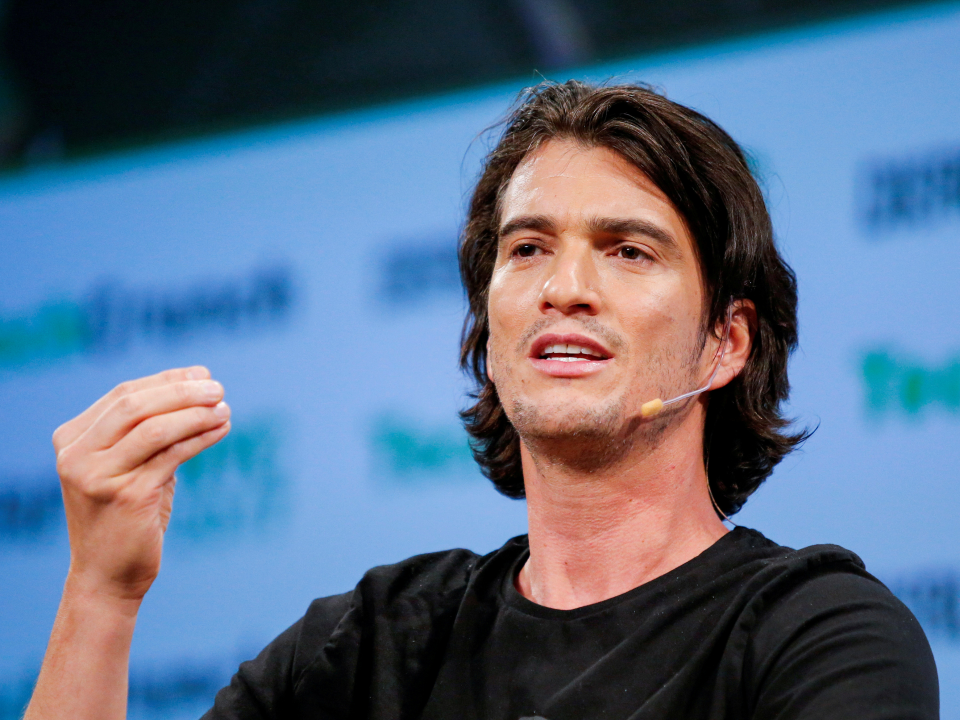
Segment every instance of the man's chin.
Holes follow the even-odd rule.
[[[624,421],[619,404],[563,403],[535,403],[516,401],[508,413],[509,418],[521,436],[546,440],[558,440],[579,438],[585,440],[589,438],[612,438],[622,434]]]
[[[609,404],[604,407],[541,407],[516,404],[508,414],[528,450],[536,457],[549,458],[551,462],[557,463],[586,472],[594,472],[619,462],[634,445],[633,439],[635,426],[621,411],[621,407]]]

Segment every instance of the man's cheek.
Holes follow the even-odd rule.
[[[496,382],[494,372],[494,365],[496,364],[493,347],[492,337],[488,337],[486,345],[486,373],[489,380],[496,386]]]
[[[486,370],[487,376],[492,383],[500,389],[501,383],[497,381],[509,382],[513,374],[514,366],[511,364],[514,360],[509,351],[504,348],[502,343],[497,340],[492,334],[487,343],[487,355]]]

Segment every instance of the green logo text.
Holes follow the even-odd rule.
[[[412,482],[445,476],[472,477],[476,471],[467,437],[462,428],[453,424],[428,427],[414,421],[394,415],[383,415],[375,422],[370,440],[377,466],[377,473],[404,482]]]
[[[233,427],[224,439],[181,466],[177,473],[177,483],[171,525],[172,533],[194,537],[204,537],[213,533],[229,533],[259,528],[279,515],[286,508],[287,494],[286,477],[280,466],[280,426],[275,420],[269,418],[250,421]]]
[[[878,350],[864,354],[861,365],[861,371],[868,413],[875,417],[897,414],[915,416],[928,408],[936,407],[954,414],[960,413],[960,357],[955,357],[936,368],[886,350]]]

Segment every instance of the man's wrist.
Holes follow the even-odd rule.
[[[111,616],[119,620],[135,621],[144,596],[129,592],[125,589],[111,586],[107,583],[97,581],[71,569],[65,583],[62,604],[63,608],[84,612],[92,612],[102,616]]]

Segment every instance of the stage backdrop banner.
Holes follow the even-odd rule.
[[[235,426],[227,440],[181,468],[162,574],[144,604],[133,648],[130,703],[132,719],[198,717],[237,665],[297,619],[314,597],[349,591],[368,567],[458,545],[486,553],[525,529],[525,505],[499,496],[476,470],[458,416],[470,387],[456,368],[464,301],[455,264],[465,199],[489,141],[476,136],[502,116],[520,83],[326,119],[173,145],[0,178],[0,720],[15,720],[29,696],[52,623],[68,561],[68,546],[50,434],[119,382],[174,366],[203,363],[225,384]],[[960,442],[960,6],[942,5],[616,65],[583,69],[570,76],[648,82],[715,119],[748,149],[768,197],[782,250],[799,275],[801,346],[791,365],[793,417],[817,431],[802,450],[787,459],[735,520],[789,546],[836,542],[851,549],[914,610],[927,631],[939,664],[944,718],[960,719]]]

